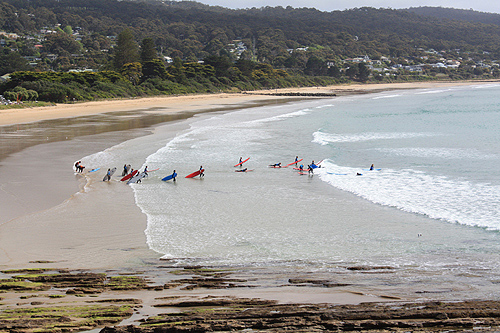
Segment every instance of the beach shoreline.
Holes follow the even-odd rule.
[[[160,255],[148,248],[144,232],[147,222],[145,216],[136,205],[131,189],[118,182],[102,182],[99,173],[80,175],[68,170],[78,158],[96,153],[128,140],[134,140],[140,145],[142,139],[160,126],[164,127],[165,137],[153,146],[145,148],[140,154],[131,153],[123,159],[138,161],[156,150],[188,126],[193,115],[208,112],[224,112],[246,107],[303,100],[308,98],[266,95],[277,91],[271,90],[240,94],[197,95],[83,103],[40,108],[0,111],[0,127],[58,119],[86,117],[93,120],[101,114],[117,113],[140,119],[152,114],[176,114],[181,116],[167,123],[145,124],[132,128],[105,131],[95,134],[88,130],[68,140],[58,138],[49,143],[37,144],[17,151],[0,160],[0,183],[3,187],[0,197],[0,211],[11,211],[15,213],[0,218],[0,270],[46,267],[61,270],[112,271],[116,274],[140,272],[152,279],[165,280],[163,268],[168,270],[168,279],[176,279],[170,272],[179,268],[169,267],[169,262],[160,260]],[[204,297],[212,293],[221,297],[254,297],[286,303],[307,303],[358,304],[367,302],[412,301],[417,299],[404,299],[396,295],[367,295],[355,287],[319,288],[315,281],[308,280],[297,285],[273,288],[258,286],[235,288],[223,288],[208,291],[202,287],[198,292],[176,289],[161,292],[152,297],[149,290],[136,291],[131,297],[142,299],[144,305],[136,319],[143,319],[158,313],[151,307],[158,302],[157,298],[181,295],[188,297]],[[278,90],[282,92],[300,91],[307,93],[321,92],[345,95],[403,89],[424,89],[495,83],[473,81],[469,82],[432,82],[380,85],[352,85]],[[251,280],[242,269],[230,274],[231,279]],[[9,294],[3,308],[15,306],[18,296]],[[118,292],[119,297],[128,297],[130,292]],[[107,293],[97,298],[110,297]],[[43,182],[39,171],[43,170]]]
[[[13,220],[50,209],[69,200],[71,205],[75,197],[86,196],[85,186],[100,186],[97,178],[92,178],[92,185],[88,185],[89,180],[75,174],[67,169],[78,159],[128,140],[147,135],[161,124],[169,124],[173,126],[167,137],[186,127],[194,115],[206,112],[229,111],[243,108],[311,99],[306,97],[273,96],[268,94],[277,90],[250,92],[245,94],[195,95],[67,104],[41,108],[4,110],[0,111],[0,125],[9,126],[40,121],[55,120],[57,125],[67,126],[67,119],[83,119],[74,137],[46,137],[49,143],[40,145],[41,141],[38,137],[30,146],[7,156],[0,154],[0,180],[4,189],[0,194],[0,210],[14,212],[0,217],[0,229],[6,241],[13,239],[6,231],[7,226],[16,224]],[[494,83],[490,82],[464,81],[466,82],[424,82],[385,84],[356,84],[322,87],[290,88],[278,90],[280,93],[295,92],[317,92],[336,93],[345,95],[403,89],[424,89]],[[97,117],[116,114],[120,117],[133,119],[133,125],[104,127],[101,131],[95,131],[94,126],[84,124],[95,124]],[[174,118],[160,118],[155,121],[137,124],[137,120],[158,114],[170,116]],[[145,218],[141,211],[133,216],[142,221],[140,235],[145,231]],[[130,189],[126,188],[128,194],[121,194],[130,199],[129,203],[136,209]],[[120,221],[106,213],[110,224],[119,225]],[[42,133],[47,133],[55,126],[50,122],[47,128],[42,128]],[[51,196],[39,196],[50,187]],[[0,264],[9,266],[8,262],[0,256]],[[41,258],[24,258],[25,263]],[[181,128],[174,124],[180,121],[185,121]],[[25,134],[21,134],[20,140],[25,140]],[[43,170],[44,177],[40,177],[40,170]],[[64,234],[60,234],[58,238],[64,238]],[[98,215],[97,209],[91,210]],[[72,129],[76,124],[70,123]],[[97,176],[97,173],[86,175]],[[8,143],[13,147],[17,144]],[[105,198],[102,205],[106,206]],[[144,157],[149,154],[141,153]]]
[[[277,96],[272,94],[300,93],[309,94],[332,94],[339,96],[379,92],[391,90],[443,88],[457,86],[499,83],[498,79],[489,81],[431,81],[396,83],[344,84],[329,86],[272,89],[266,90],[248,91],[240,93],[201,94],[168,96],[160,96],[140,98],[107,100],[87,102],[21,109],[6,109],[0,110],[0,126],[10,125],[54,119],[85,116],[119,111],[148,110],[155,113],[157,108],[167,108],[168,113],[221,109],[233,105],[237,105],[268,102],[275,100],[290,99],[290,96]],[[292,99],[315,98],[312,96],[297,96]]]

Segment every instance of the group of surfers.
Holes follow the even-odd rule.
[[[307,165],[307,169],[305,169],[303,163],[294,169],[300,172],[307,170],[309,175],[313,174],[315,168],[320,168],[319,163],[317,165],[313,160],[311,164]],[[123,168],[122,177],[126,176],[130,174],[134,174],[134,169],[131,168],[130,165],[125,164]],[[85,168],[81,163],[81,161],[77,161],[74,166],[78,173],[82,173]],[[108,169],[104,180],[110,180],[115,169]],[[175,169],[169,177],[164,177],[174,181],[175,183],[177,174]],[[200,166],[198,174],[200,178],[204,177],[204,171],[203,166]],[[302,159],[299,160],[298,156],[296,156],[295,161],[283,167],[286,167],[293,164],[297,165]],[[281,162],[269,165],[269,167],[278,168],[282,168]],[[144,174],[144,176],[148,176],[148,167],[147,165],[142,173],[137,171],[136,174]],[[241,166],[245,162],[241,156],[237,165]],[[242,172],[253,171],[246,168],[234,171],[238,172]],[[374,164],[372,164],[368,170],[374,170]],[[137,182],[141,182],[140,177]],[[356,175],[362,175],[360,172]]]
[[[319,168],[320,166],[316,164],[314,160],[307,166],[307,169],[305,169],[303,164],[300,164],[296,169],[302,172],[306,170],[308,171],[308,174],[313,174],[314,172],[314,168]],[[279,163],[268,165],[271,167],[277,168],[281,168],[282,167],[281,162]],[[294,163],[290,163],[297,165],[300,160],[299,159],[297,155]],[[240,161],[241,163],[241,159],[240,157]]]
[[[303,171],[307,170],[309,174],[313,174],[313,169],[321,166],[315,164],[313,159],[312,163],[307,166],[307,169],[305,169],[303,164],[300,164],[296,170]],[[125,164],[122,173],[122,177],[132,174],[134,174],[134,170],[130,165]],[[85,168],[81,163],[81,161],[77,161],[74,166],[77,172],[81,173]],[[108,169],[104,180],[109,181],[114,172],[115,168],[113,169]],[[142,173],[137,170],[135,174],[143,174],[148,177],[148,166],[145,166],[144,170]],[[200,166],[198,174],[200,178],[204,177],[204,171],[203,166]],[[175,182],[177,174],[175,169],[170,176],[172,177],[167,177]],[[268,165],[271,167],[278,168],[282,168],[281,162],[279,163]],[[301,160],[296,155],[295,161],[289,165],[293,164],[297,165]],[[246,168],[234,171],[238,172],[242,172],[253,171]],[[241,156],[237,165],[241,165],[245,162]],[[136,181],[141,183],[141,178]],[[91,171],[98,170],[99,169],[95,169]]]

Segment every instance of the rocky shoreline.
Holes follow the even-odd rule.
[[[447,301],[409,302],[388,298],[386,302],[372,302],[353,305],[317,304],[281,304],[277,301],[244,297],[209,295],[210,290],[234,288],[253,288],[247,280],[233,277],[233,272],[229,270],[219,270],[201,267],[178,267],[156,266],[162,270],[163,276],[169,275],[168,281],[159,283],[150,272],[121,272],[117,271],[95,272],[46,268],[36,269],[6,270],[2,272],[6,278],[0,279],[0,332],[74,332],[100,328],[103,333],[140,332],[222,332],[227,331],[294,332],[347,331],[395,332],[442,331],[500,331],[500,301],[484,300],[451,302]],[[288,280],[288,286],[314,285],[320,288],[332,288],[346,286],[328,281],[296,279]],[[207,294],[186,294],[193,290],[207,291]],[[171,292],[165,297],[165,291]]]
[[[434,302],[401,304],[397,303],[384,304],[376,303],[368,303],[357,305],[344,305],[340,306],[324,304],[320,305],[302,304],[271,304],[273,302],[250,299],[218,299],[207,298],[196,302],[172,302],[164,306],[189,307],[189,310],[174,314],[167,314],[146,320],[139,326],[106,327],[100,332],[109,333],[142,332],[146,333],[157,332],[216,332],[248,330],[262,332],[315,332],[334,331],[409,332],[429,331],[438,332],[465,330],[498,331],[500,322],[499,317],[500,303],[491,301],[475,301],[450,303]]]

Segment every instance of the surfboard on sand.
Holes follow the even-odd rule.
[[[127,175],[121,179],[121,181],[125,181],[128,180],[134,176],[138,173],[138,170],[134,170],[133,172]]]
[[[285,167],[287,167],[291,165],[296,164],[302,161],[304,159],[300,159],[296,161],[295,161],[284,166]]]
[[[138,181],[148,176],[147,175],[145,172],[143,172],[134,176],[128,180],[127,184],[137,183],[137,181]]]
[[[175,177],[177,177],[177,173],[173,173],[173,174],[167,176],[162,179],[162,181],[167,181],[173,179]]]
[[[109,175],[107,174],[104,176],[103,181],[108,181],[110,180],[112,175],[115,173],[116,169],[116,166],[114,169],[113,167],[110,171]]]
[[[201,172],[204,172],[204,169],[201,169],[186,176],[185,178],[192,178],[196,176],[200,175]]]
[[[233,166],[235,167],[240,166],[244,163],[248,161],[250,158],[249,156],[248,158],[239,163]]]

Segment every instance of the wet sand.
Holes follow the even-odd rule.
[[[102,182],[102,173],[80,175],[71,170],[74,162],[83,157],[128,140],[139,140],[165,121],[169,129],[166,140],[187,126],[188,122],[179,122],[197,113],[229,110],[269,103],[282,103],[303,98],[278,97],[260,94],[267,92],[256,92],[252,94],[205,95],[97,102],[65,105],[55,107],[0,111],[0,178],[0,269],[39,267],[103,270],[146,270],[158,264],[159,254],[148,249],[144,232],[146,225],[146,217],[135,204],[133,193],[128,187],[118,182]],[[308,302],[353,303],[383,300],[376,295],[353,298],[353,291],[311,288],[300,290],[294,287],[292,291],[272,290],[249,293],[286,302],[294,300]],[[304,88],[299,91],[319,91],[345,94],[397,89],[444,87],[472,83],[425,83],[383,85],[351,85],[320,88]],[[163,141],[156,145],[123,157],[124,161],[139,161],[163,146]]]

